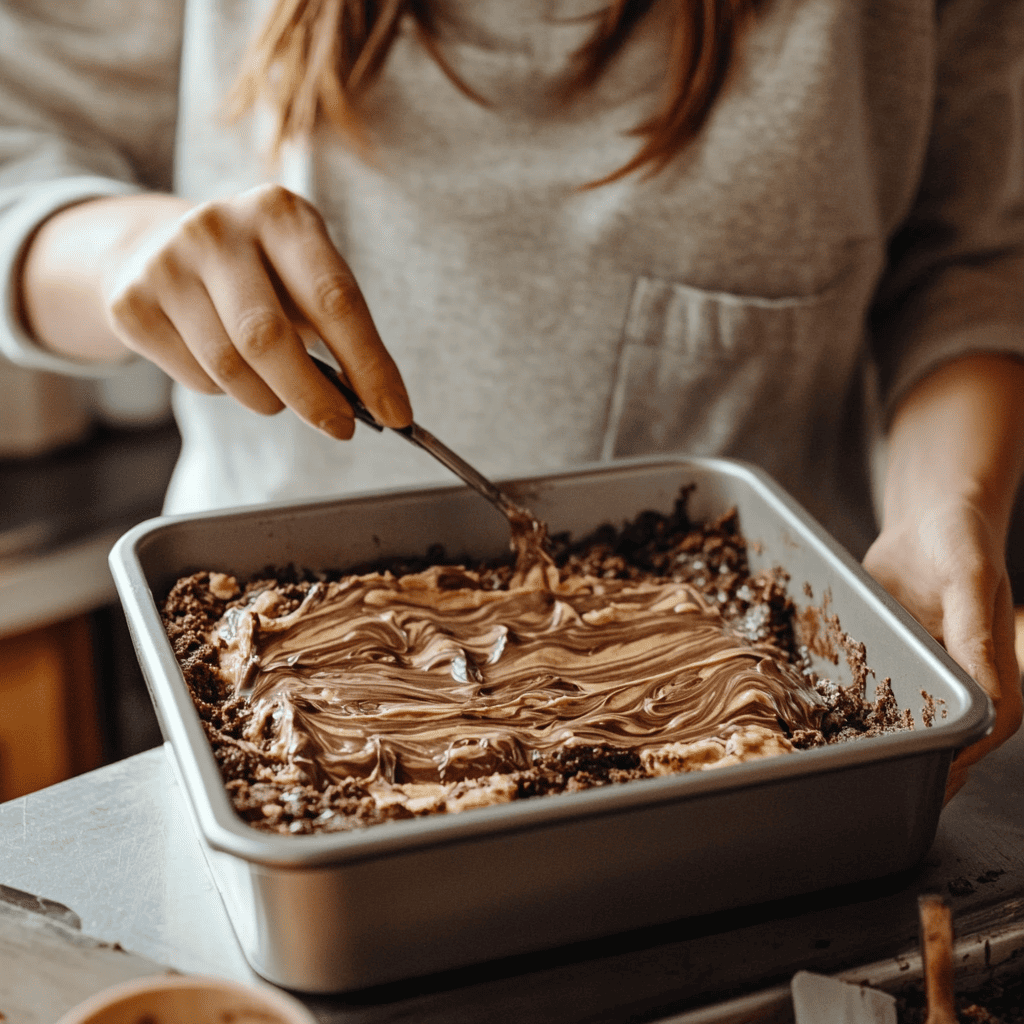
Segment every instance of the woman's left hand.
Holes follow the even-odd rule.
[[[959,665],[979,683],[995,704],[996,720],[992,733],[958,754],[951,767],[946,794],[947,801],[965,784],[969,767],[1016,732],[1022,720],[1021,678],[1014,647],[1014,614],[1004,551],[1004,535],[979,508],[963,500],[932,508],[920,517],[887,524],[865,556],[864,567],[940,642]]]

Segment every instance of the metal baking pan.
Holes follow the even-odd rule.
[[[393,491],[313,504],[278,504],[237,511],[157,518],[130,530],[110,552],[111,568],[166,740],[173,752],[197,829],[244,954],[257,973],[279,985],[306,992],[343,991],[902,871],[922,859],[934,838],[949,763],[955,751],[987,733],[994,715],[986,695],[766,474],[740,462],[710,459],[638,459],[507,483],[508,491],[558,530],[582,535],[604,523],[620,524],[644,509],[670,511],[683,485],[697,485],[689,506],[693,518],[711,517],[737,507],[754,569],[784,566],[797,605],[829,600],[844,630],[866,644],[868,661],[879,679],[889,676],[901,707],[913,710],[918,729],[718,770],[643,781],[463,812],[384,824],[347,834],[300,836],[270,835],[251,828],[235,815],[159,618],[157,604],[180,575],[211,568],[247,578],[270,564],[342,569],[380,557],[424,554],[433,543],[444,544],[448,560],[497,556],[508,549],[506,520],[465,487]],[[946,715],[924,729],[922,689],[941,701]],[[821,672],[843,682],[843,669],[824,662]]]

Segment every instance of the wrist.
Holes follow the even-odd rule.
[[[154,194],[89,199],[61,209],[42,223],[28,242],[18,276],[20,308],[26,330],[42,347],[76,360],[100,362],[125,358],[125,348],[111,327],[106,312],[104,279],[136,243],[159,225],[177,219],[192,205],[174,196]]]
[[[1012,356],[979,353],[962,357],[938,368],[908,393],[895,413],[890,430],[882,512],[884,528],[920,520],[939,510],[970,509],[985,520],[999,537],[1005,538],[1024,463],[1024,362]]]
[[[882,522],[883,528],[891,528],[919,521],[942,510],[970,509],[997,528],[1003,524],[1002,501],[983,481],[971,476],[923,471],[919,468],[897,464],[890,467],[884,493]]]

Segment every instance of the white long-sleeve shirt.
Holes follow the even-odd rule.
[[[1024,2],[1020,0],[774,0],[761,9],[722,94],[697,139],[663,171],[584,191],[575,187],[613,170],[633,154],[638,140],[628,134],[656,101],[668,51],[664,4],[657,5],[589,95],[563,106],[549,98],[589,27],[574,2],[449,0],[437,4],[442,47],[459,74],[490,102],[482,106],[458,91],[408,31],[400,34],[366,103],[377,158],[363,163],[326,131],[270,166],[264,118],[225,121],[222,104],[246,44],[270,5],[236,0],[59,3],[23,0],[0,7],[0,282],[6,282],[0,347],[14,361],[67,372],[104,372],[45,353],[22,329],[16,310],[16,270],[29,233],[52,211],[85,197],[169,188],[198,201],[224,196],[273,179],[315,202],[362,287],[379,330],[404,375],[417,420],[486,473],[501,479],[623,456],[663,452],[735,456],[764,466],[857,555],[873,535],[866,457],[874,427],[910,385],[941,362],[972,350],[1024,354]],[[451,480],[444,469],[397,437],[359,429],[350,444],[322,437],[289,412],[265,419],[224,398],[178,389],[173,400],[184,446],[166,502],[172,512]]]

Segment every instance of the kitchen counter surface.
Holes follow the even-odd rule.
[[[918,869],[877,883],[851,886],[789,901],[725,913],[342,996],[305,999],[320,1020],[348,1024],[521,1021],[586,1023],[660,1020],[686,1009],[786,981],[800,968],[829,973],[911,951],[917,944],[917,895],[937,890],[949,898],[960,934],[1024,920],[1024,735],[1023,731],[978,766],[964,790],[943,812],[934,846]],[[183,971],[211,973],[255,982],[241,954],[194,833],[168,749],[161,747],[0,806],[0,883],[66,904],[80,916],[84,932]]]

